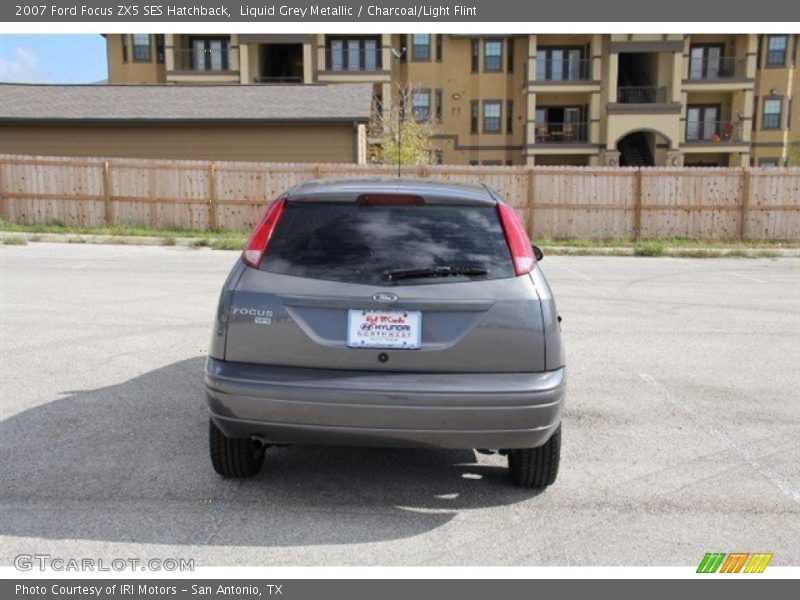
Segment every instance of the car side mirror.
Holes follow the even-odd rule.
[[[537,246],[532,244],[532,248],[533,250],[534,256],[537,262],[541,261],[543,259],[544,255],[541,249]]]

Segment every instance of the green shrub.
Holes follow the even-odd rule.
[[[634,254],[637,256],[652,257],[664,255],[664,244],[657,241],[650,240],[637,243],[634,249]]]

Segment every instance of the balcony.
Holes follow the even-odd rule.
[[[718,144],[724,145],[726,144],[742,142],[742,128],[740,123],[725,121],[686,121],[686,143],[697,143],[713,145]]]
[[[712,82],[721,80],[738,79],[746,78],[746,60],[733,57],[718,57],[714,58],[704,57],[696,57],[690,59],[687,80],[694,82]]]
[[[618,86],[617,102],[621,104],[661,104],[667,102],[667,88],[654,86]]]
[[[560,122],[546,122],[542,123],[537,123],[535,129],[535,144],[584,144],[588,142],[589,123],[583,122],[570,123]]]
[[[261,76],[252,78],[254,83],[270,85],[302,84],[304,80],[302,76]]]

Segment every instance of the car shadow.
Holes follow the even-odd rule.
[[[98,389],[67,392],[62,398],[22,412],[0,423],[0,504],[0,535],[47,538],[190,545],[274,546],[360,543],[410,537],[445,525],[461,511],[517,503],[535,496],[536,492],[516,489],[508,484],[504,458],[492,457],[478,461],[473,451],[292,446],[269,448],[263,472],[248,481],[225,480],[214,473],[208,458],[206,409],[202,384],[203,357],[173,363],[122,383]]]

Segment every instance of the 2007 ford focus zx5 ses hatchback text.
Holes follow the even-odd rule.
[[[511,480],[520,487],[543,488],[555,482],[559,463],[565,372],[559,322],[553,296],[536,258],[541,258],[513,209],[488,187],[426,181],[368,180],[310,181],[292,189],[268,207],[224,284],[218,306],[205,377],[210,416],[210,454],[215,471],[226,477],[249,477],[259,472],[268,446],[283,444],[326,444],[496,450],[507,455]]]

